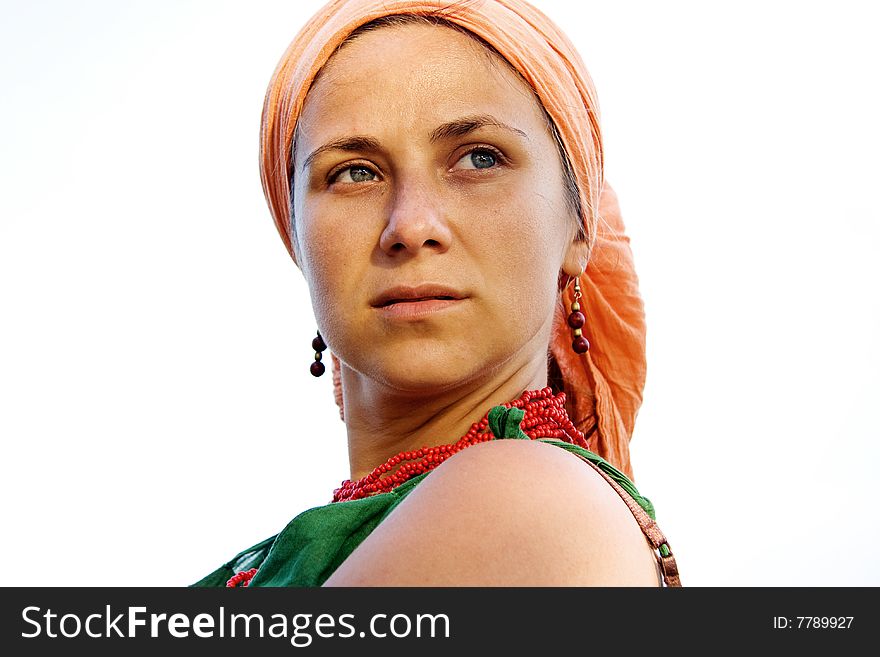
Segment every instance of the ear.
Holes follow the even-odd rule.
[[[573,277],[578,276],[584,272],[588,263],[590,254],[590,250],[588,242],[575,236],[569,244],[565,254],[562,267],[562,271],[569,276]]]

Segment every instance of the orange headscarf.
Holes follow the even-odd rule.
[[[583,296],[580,302],[588,321],[583,331],[592,346],[584,356],[573,352],[571,331],[566,324],[566,310],[571,303],[572,285],[562,290],[564,304],[559,304],[550,349],[562,372],[570,416],[580,429],[597,425],[590,447],[632,478],[628,446],[645,383],[645,319],[631,252],[614,191],[604,182],[603,151],[596,93],[591,79],[573,44],[553,22],[535,8],[522,0],[425,0],[331,0],[302,28],[282,57],[269,84],[263,110],[260,145],[261,180],[270,211],[290,256],[294,257],[290,232],[290,155],[296,124],[313,79],[345,38],[358,27],[377,18],[398,14],[429,14],[457,24],[491,44],[531,85],[559,132],[578,184],[585,232],[592,244],[591,260],[581,280]],[[342,412],[342,399],[338,360],[333,356],[335,396]]]

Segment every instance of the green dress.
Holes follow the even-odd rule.
[[[390,491],[355,500],[337,502],[309,509],[299,514],[279,533],[243,551],[192,586],[197,587],[223,587],[234,574],[254,568],[259,568],[248,586],[278,586],[311,587],[321,586],[365,538],[386,518],[431,471],[428,471],[410,479]],[[555,439],[542,438],[537,440],[565,449],[590,461],[621,486],[653,520],[655,516],[653,507],[648,499],[640,495],[628,478],[599,456],[581,447]],[[496,438],[530,439],[519,427],[524,414],[521,409],[496,406],[489,413],[489,429]]]

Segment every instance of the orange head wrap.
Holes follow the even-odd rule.
[[[603,179],[603,152],[596,93],[591,79],[577,51],[560,29],[537,9],[520,0],[428,0],[420,2],[405,0],[333,0],[323,7],[296,36],[280,60],[266,94],[261,124],[260,159],[262,187],[278,230],[292,258],[294,254],[291,238],[290,205],[291,148],[297,121],[313,79],[343,41],[358,27],[382,16],[416,14],[437,16],[472,32],[496,49],[533,89],[556,126],[579,188],[582,225],[592,248],[589,264],[581,280],[583,309],[588,319],[583,331],[592,346],[584,356],[572,352],[572,335],[566,323],[566,310],[572,299],[572,285],[561,291],[550,348],[562,375],[570,416],[580,429],[595,428],[590,447],[631,477],[629,444],[645,381],[645,320],[632,255],[614,192]],[[333,356],[335,397],[342,411],[339,364]]]

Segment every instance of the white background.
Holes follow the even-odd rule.
[[[183,585],[196,581],[241,550],[281,530],[290,517],[325,502],[348,472],[344,428],[333,402],[330,375],[315,380],[308,372],[315,327],[304,283],[277,235],[261,192],[257,163],[259,118],[266,86],[283,49],[323,1],[193,2],[100,2],[3,2],[0,23],[0,426],[3,460],[0,559],[4,585]],[[880,148],[876,24],[865,2],[535,2],[572,37],[596,82],[603,114],[608,179],[618,193],[634,250],[648,316],[649,376],[632,446],[637,485],[654,502],[688,585],[880,585],[875,486],[880,437],[876,420],[880,336],[878,158]]]

